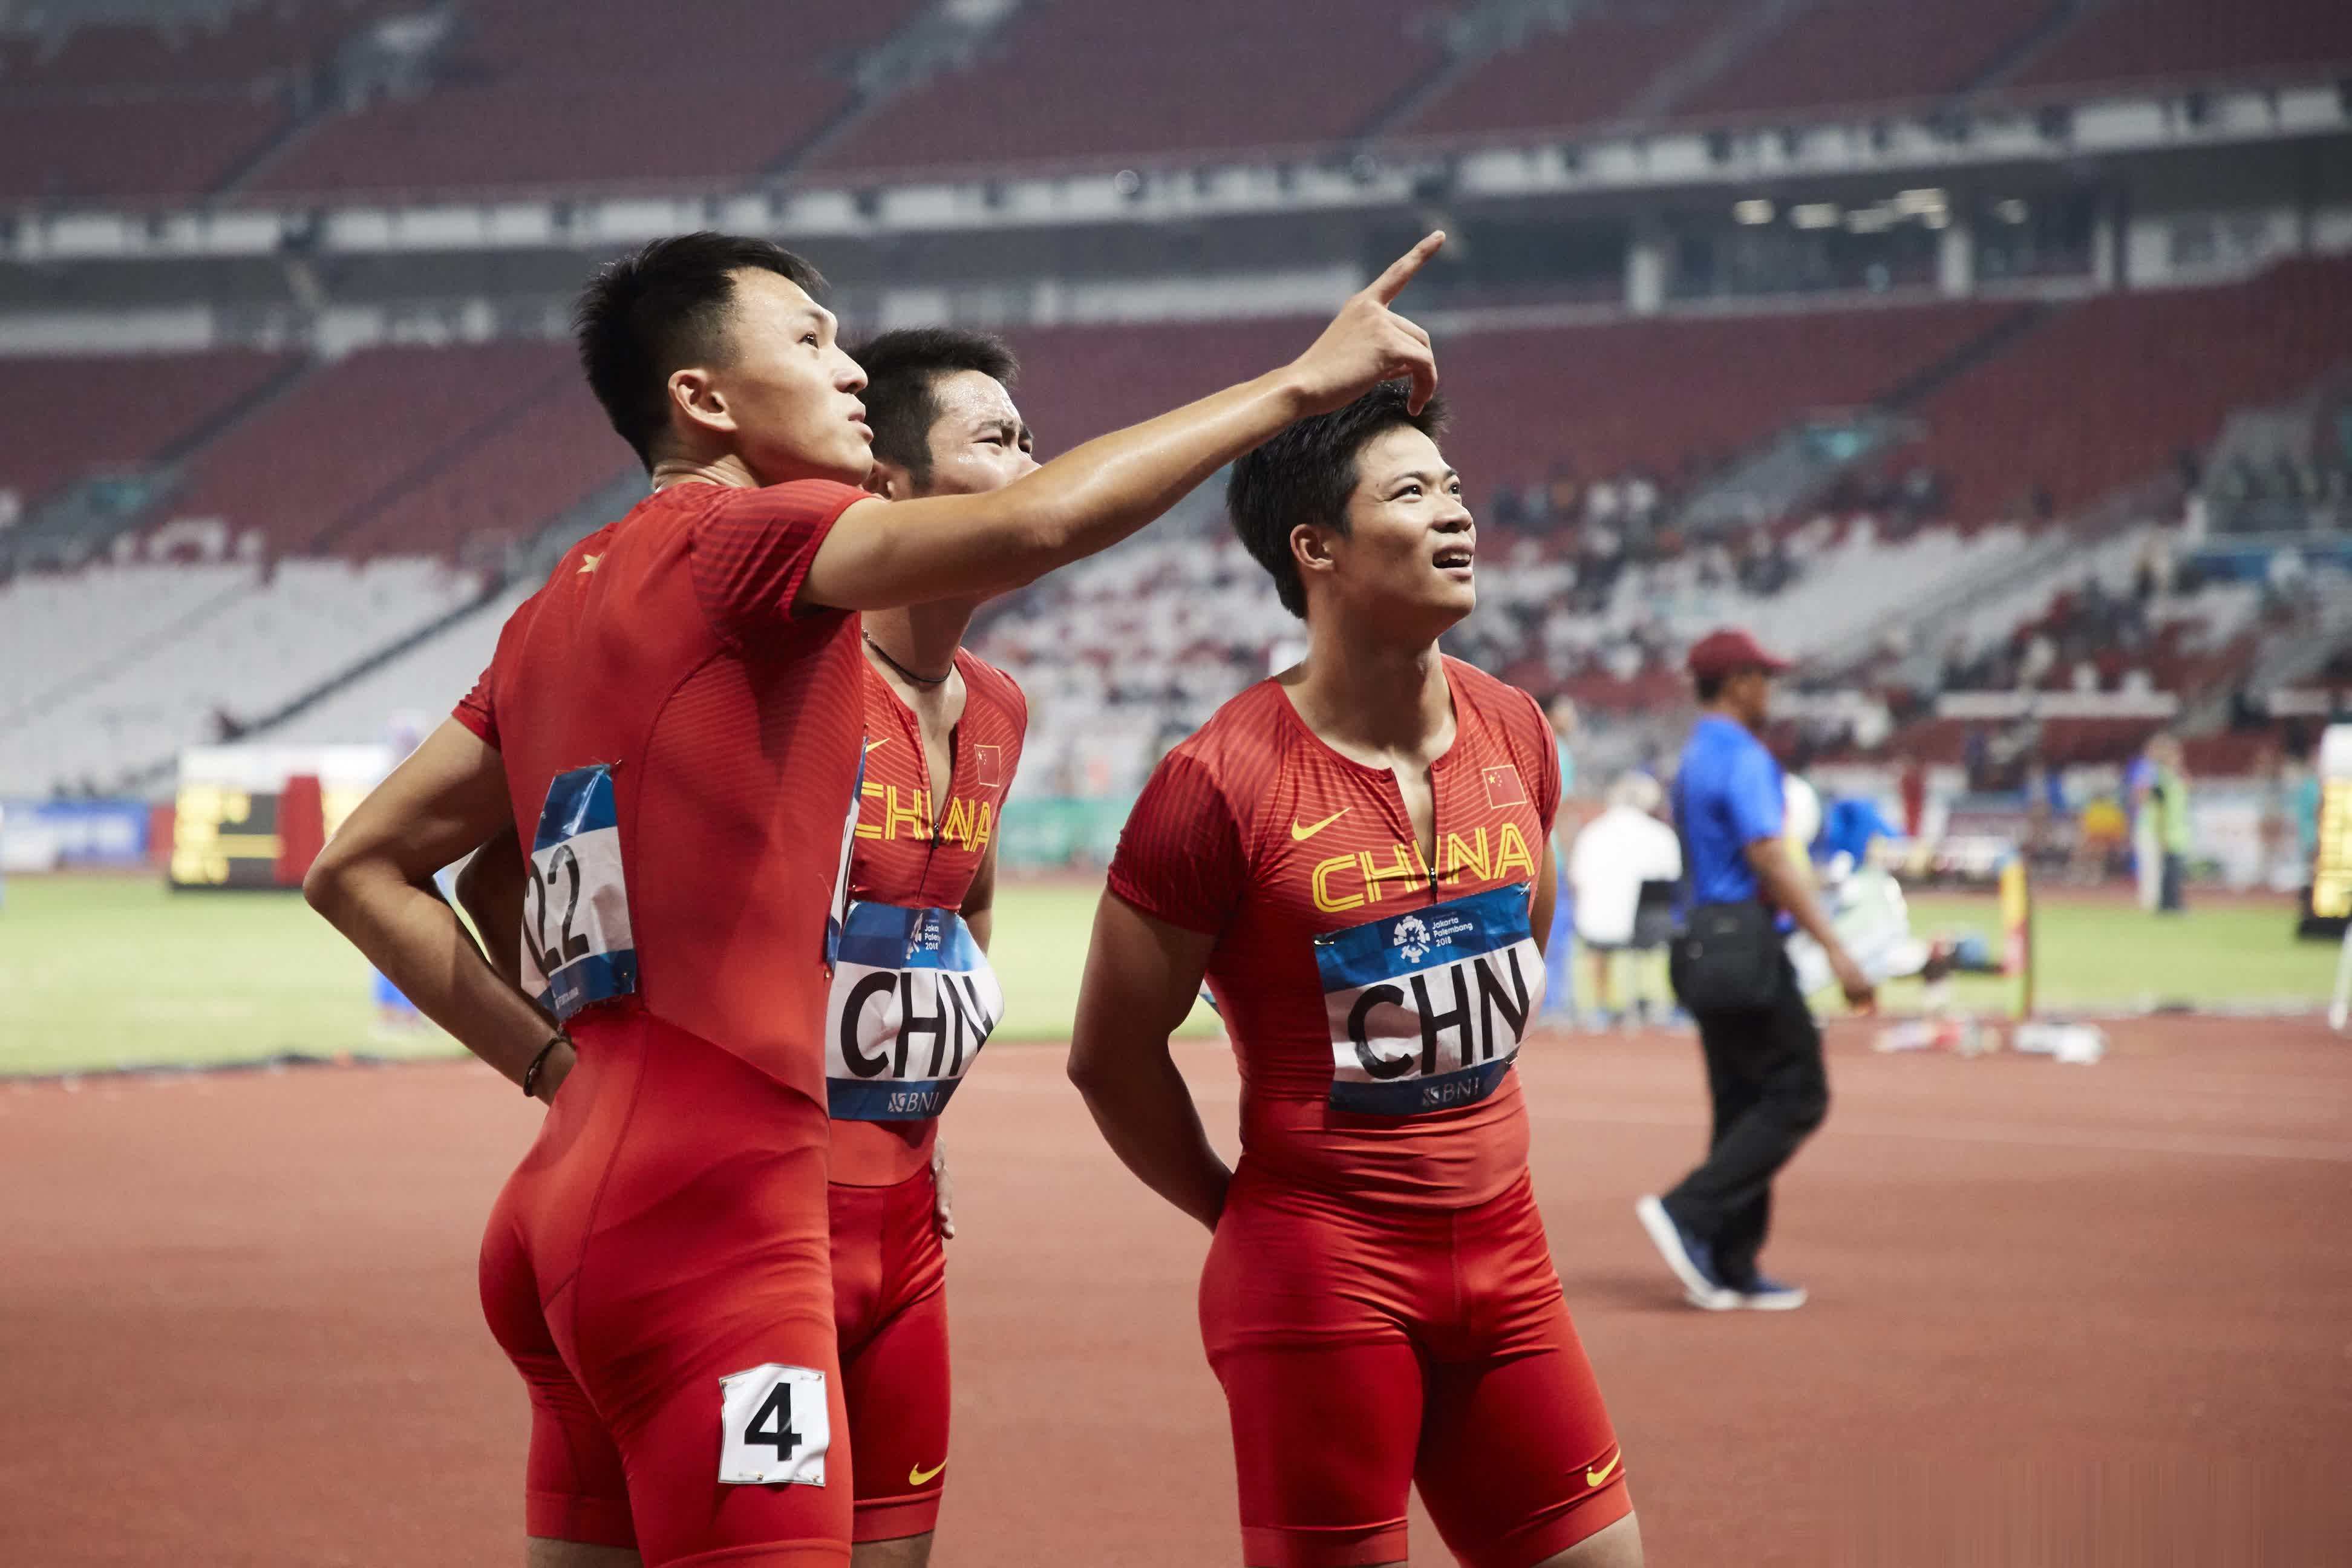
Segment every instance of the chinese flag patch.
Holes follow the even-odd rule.
[[[975,768],[978,785],[986,788],[998,787],[1003,783],[1002,756],[1003,747],[998,744],[977,744],[975,748]]]
[[[1490,807],[1496,809],[1527,804],[1527,799],[1518,771],[1514,764],[1496,764],[1484,767],[1483,777]]]

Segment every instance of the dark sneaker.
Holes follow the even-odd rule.
[[[1684,1286],[1686,1299],[1694,1305],[1708,1310],[1733,1310],[1744,1304],[1741,1296],[1727,1288],[1716,1273],[1709,1244],[1685,1230],[1672,1217],[1658,1196],[1649,1194],[1637,1201],[1636,1211],[1643,1228],[1664,1261]]]

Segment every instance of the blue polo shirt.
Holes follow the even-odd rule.
[[[1685,905],[1743,901],[1759,896],[1759,884],[1745,853],[1748,845],[1761,839],[1780,839],[1783,826],[1782,773],[1768,748],[1743,725],[1713,713],[1699,719],[1681,756],[1674,789],[1675,816],[1683,839],[1686,876]]]

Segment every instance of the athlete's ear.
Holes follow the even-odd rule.
[[[898,466],[882,460],[876,460],[864,485],[868,491],[886,500],[904,499],[913,493],[910,473]]]
[[[1309,574],[1328,572],[1334,569],[1331,549],[1332,534],[1318,525],[1303,523],[1295,526],[1290,535],[1289,543],[1295,565],[1303,579]]]
[[[732,434],[737,428],[730,403],[707,369],[688,368],[674,372],[666,385],[673,410],[682,415],[689,424],[713,433]]]

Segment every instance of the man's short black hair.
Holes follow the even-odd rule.
[[[1718,700],[1729,676],[1722,673],[1712,673],[1695,677],[1695,689],[1696,700],[1702,704],[1711,704]]]
[[[1297,421],[1233,464],[1225,503],[1233,527],[1250,554],[1273,576],[1282,606],[1303,619],[1306,613],[1304,587],[1289,546],[1291,532],[1299,524],[1318,524],[1347,535],[1347,503],[1358,482],[1357,458],[1363,447],[1393,427],[1412,427],[1437,440],[1450,421],[1443,398],[1434,395],[1418,415],[1409,410],[1410,388],[1405,382],[1381,384],[1339,410]]]
[[[961,372],[979,372],[1010,387],[1018,375],[1018,361],[1009,345],[990,333],[953,328],[933,327],[887,331],[850,350],[867,375],[867,384],[861,395],[873,435],[872,457],[906,468],[918,488],[929,485],[932,462],[929,436],[942,414],[936,390],[940,378]]]
[[[679,367],[718,361],[726,351],[723,335],[737,270],[774,271],[814,295],[824,287],[824,279],[810,262],[770,240],[704,231],[658,239],[602,268],[583,290],[574,310],[574,327],[583,369],[613,426],[650,470],[667,422],[667,380]]]

